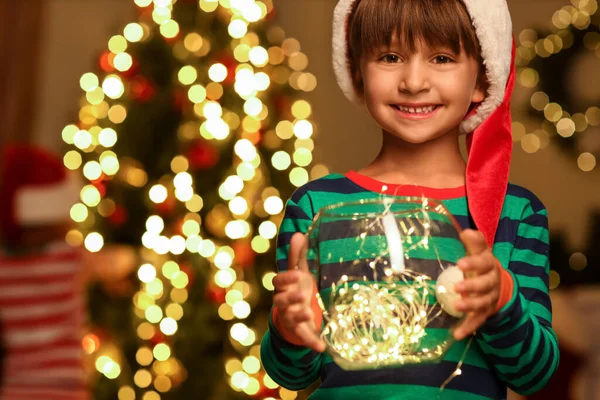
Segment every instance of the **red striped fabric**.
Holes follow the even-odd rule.
[[[65,244],[50,247],[40,255],[20,257],[0,256],[0,318],[2,325],[2,338],[6,351],[0,396],[1,400],[87,400],[81,341],[84,310],[83,298],[78,277],[82,264],[79,252]]]

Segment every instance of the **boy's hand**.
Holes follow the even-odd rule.
[[[500,273],[497,260],[492,254],[482,233],[478,231],[468,229],[463,231],[460,236],[466,248],[467,256],[458,261],[458,266],[465,275],[465,280],[454,285],[456,292],[462,295],[462,299],[456,302],[457,310],[464,312],[468,315],[460,326],[454,331],[455,340],[461,340],[473,333],[494,313],[500,294]]]
[[[305,236],[301,233],[295,233],[291,239],[288,260],[289,270],[278,274],[272,281],[275,289],[274,304],[277,309],[277,315],[275,323],[276,327],[285,332],[280,332],[286,339],[294,344],[308,347],[321,353],[325,350],[325,344],[319,336],[317,329],[321,329],[315,325],[315,319],[320,320],[322,316],[314,314],[313,302],[314,292],[316,285],[313,277],[309,270],[306,258],[307,250],[307,242]]]

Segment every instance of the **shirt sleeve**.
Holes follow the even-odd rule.
[[[319,378],[323,355],[308,348],[289,343],[279,334],[274,326],[271,313],[269,317],[269,327],[262,340],[261,347],[261,358],[263,366],[270,377],[281,386],[291,390],[300,390],[309,386]],[[276,260],[278,272],[286,271],[288,267],[288,252],[291,238],[294,233],[299,232],[306,233],[311,225],[314,213],[311,201],[308,192],[302,194],[299,189],[286,204],[283,221],[280,226],[277,238]],[[309,265],[315,265],[309,261]]]
[[[559,355],[557,338],[552,328],[551,304],[549,294],[549,240],[547,210],[540,204],[538,211],[528,207],[518,225],[516,237],[507,268],[513,278],[514,286],[511,299],[498,313],[491,317],[477,333],[476,340],[500,379],[509,387],[518,393],[526,395],[536,392],[546,384],[558,367]]]

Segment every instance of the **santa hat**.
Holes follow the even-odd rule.
[[[484,235],[491,248],[493,244],[507,189],[512,146],[510,100],[514,86],[515,70],[514,65],[515,47],[512,35],[512,24],[506,0],[462,0],[471,18],[480,45],[489,85],[485,99],[464,120],[460,126],[460,132],[468,134],[467,143],[469,154],[467,165],[466,188],[470,212],[478,228]],[[333,27],[333,65],[338,84],[348,99],[354,103],[361,105],[362,101],[355,91],[352,81],[350,66],[348,34],[348,19],[357,0],[339,0],[334,12]]]
[[[66,170],[60,158],[42,149],[27,145],[10,145],[5,147],[2,155],[0,177],[0,228],[5,239],[10,242],[18,241],[22,228],[33,226],[41,226],[64,222],[68,220],[71,206],[77,201],[81,186],[73,173]]]

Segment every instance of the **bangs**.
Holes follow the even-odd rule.
[[[407,49],[411,52],[415,52],[418,43],[422,43],[434,48],[442,47],[447,48],[457,55],[463,51],[469,56],[481,62],[481,53],[477,37],[467,10],[461,0],[357,0],[357,4],[351,12],[348,23],[350,28],[348,35],[350,54],[350,58],[356,61],[363,55],[370,55],[382,49],[389,49],[394,39],[402,49]]]

